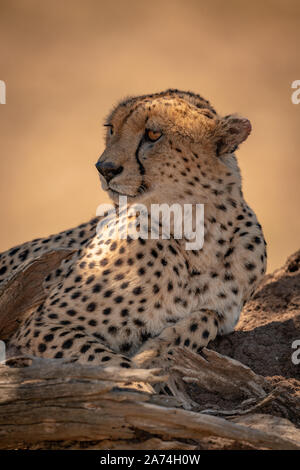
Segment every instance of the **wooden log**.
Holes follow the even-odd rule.
[[[276,428],[269,431],[255,428],[255,423],[251,422],[251,427],[216,417],[176,408],[176,401],[162,396],[157,400],[157,396],[149,393],[123,389],[121,385],[124,381],[136,381],[153,383],[166,378],[159,376],[157,370],[142,370],[104,369],[76,364],[76,363],[43,359],[32,359],[26,367],[9,367],[5,365],[0,365],[0,448],[20,447],[44,441],[116,441],[129,442],[133,440],[138,441],[141,431],[148,432],[148,439],[157,438],[170,442],[174,440],[177,447],[180,440],[200,440],[205,436],[214,436],[249,443],[257,448],[280,449],[300,449],[300,438],[296,434],[292,436],[276,432]]]
[[[209,349],[203,347],[202,355],[196,354],[186,348],[176,348],[174,351],[174,365],[171,370],[186,383],[197,383],[201,389],[216,393],[220,392],[225,397],[229,397],[233,399],[242,395],[250,397],[264,398],[266,395],[264,388],[268,386],[265,378],[254,373],[251,369],[240,362]]]
[[[20,267],[16,272],[1,285],[0,292],[0,339],[4,341],[8,341],[12,334],[17,330],[19,326],[38,305],[46,298],[46,294],[43,288],[43,282],[48,274],[60,266],[62,260],[70,258],[73,254],[75,250],[65,249],[56,249],[48,252],[35,259],[24,263]]]

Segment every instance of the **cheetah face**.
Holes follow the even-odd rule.
[[[144,195],[156,202],[164,202],[179,201],[196,193],[203,174],[213,177],[220,176],[226,167],[226,161],[221,157],[231,154],[240,142],[246,138],[250,131],[250,121],[232,116],[220,119],[208,102],[197,95],[172,90],[163,93],[130,99],[117,106],[109,116],[106,123],[106,148],[96,164],[100,177],[102,188],[107,191],[112,199],[117,202],[120,195],[125,195],[129,199],[143,198]],[[229,166],[233,164],[228,157]]]

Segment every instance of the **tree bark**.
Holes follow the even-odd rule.
[[[255,420],[251,422],[251,427],[213,416],[181,409],[180,404],[174,397],[152,394],[124,388],[124,383],[147,382],[153,384],[167,379],[158,375],[159,370],[126,369],[110,368],[103,369],[60,360],[26,358],[13,361],[9,360],[7,365],[0,365],[0,449],[19,448],[40,442],[51,441],[99,441],[99,449],[102,442],[109,442],[113,449],[115,442],[122,442],[122,448],[138,447],[141,434],[147,435],[148,444],[153,439],[158,439],[163,449],[163,441],[174,444],[174,448],[180,448],[180,440],[184,449],[190,443],[186,440],[200,441],[205,436],[214,436],[247,443],[257,448],[280,449],[300,449],[300,440],[299,431],[291,425],[286,436],[273,429],[269,431],[255,428]]]

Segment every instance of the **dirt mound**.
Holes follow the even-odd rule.
[[[300,366],[292,363],[292,354],[296,351],[292,347],[293,342],[300,339],[300,250],[288,258],[284,266],[272,274],[265,276],[260,286],[252,298],[245,306],[239,323],[235,332],[229,335],[217,338],[214,342],[210,344],[210,348],[223,354],[238,360],[252,369],[256,373],[270,378],[276,376],[287,379],[297,379],[300,389]]]
[[[239,324],[234,332],[226,336],[219,337],[207,347],[212,350],[236,360],[249,367],[252,371],[266,379],[268,398],[255,405],[252,411],[258,411],[270,415],[288,419],[298,427],[300,426],[300,366],[292,357],[300,359],[299,345],[292,347],[294,341],[300,340],[300,250],[288,258],[284,266],[272,274],[266,275],[253,297],[244,307]],[[190,387],[190,393],[193,398],[200,406],[202,411],[208,407],[217,412],[233,416],[232,410],[240,406],[241,402],[248,399],[241,390],[238,397],[225,397],[222,391],[214,393],[207,390],[205,384]]]

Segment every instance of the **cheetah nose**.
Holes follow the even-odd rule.
[[[117,167],[114,163],[110,162],[104,162],[98,161],[95,166],[100,174],[104,177],[108,184],[110,180],[123,171],[123,167],[121,166]]]

